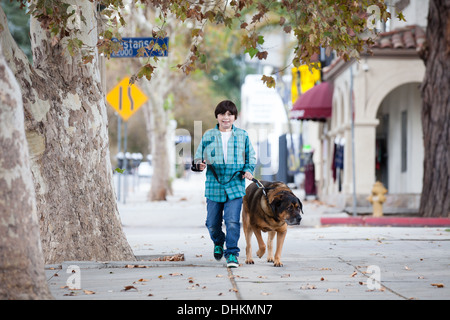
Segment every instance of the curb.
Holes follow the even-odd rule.
[[[323,217],[320,219],[321,225],[345,225],[368,226],[386,226],[409,227],[437,227],[450,226],[450,218],[422,218],[400,217],[333,217]]]

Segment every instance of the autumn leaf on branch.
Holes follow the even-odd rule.
[[[261,79],[263,82],[264,83],[265,83],[268,88],[275,88],[276,85],[275,80],[272,76],[269,76],[263,75]]]

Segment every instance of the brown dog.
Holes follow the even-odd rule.
[[[284,240],[287,233],[287,225],[299,225],[301,220],[302,206],[301,201],[295,196],[287,185],[281,182],[271,182],[263,181],[259,184],[255,183],[250,184],[246,189],[246,194],[243,199],[243,208],[242,213],[243,229],[246,240],[246,264],[254,264],[251,252],[251,237],[254,232],[259,248],[256,254],[260,258],[265,254],[266,246],[262,238],[261,231],[265,232],[269,232],[267,241],[268,255],[267,262],[274,262],[274,266],[278,267],[283,265],[280,259]],[[277,233],[277,246],[275,256],[273,254],[273,240]]]

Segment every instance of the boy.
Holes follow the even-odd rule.
[[[245,178],[252,180],[256,161],[255,153],[248,136],[247,132],[234,126],[238,112],[235,105],[232,101],[226,100],[219,103],[215,110],[215,116],[218,122],[215,128],[206,132],[203,136],[194,158],[194,162],[198,165],[200,170],[207,168],[205,187],[205,196],[207,200],[207,213],[206,226],[214,243],[214,258],[219,261],[224,254],[227,261],[227,267],[238,267],[239,263],[237,259],[239,252],[238,242],[240,235],[240,214],[242,206],[242,199],[245,194]],[[226,235],[222,230],[222,218],[226,227]],[[244,175],[238,172],[243,171]],[[224,251],[224,244],[227,245]]]

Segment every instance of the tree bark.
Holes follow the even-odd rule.
[[[26,135],[29,145],[33,177],[35,188],[43,251],[46,263],[55,263],[67,260],[135,260],[134,256],[123,232],[117,207],[112,178],[112,170],[109,156],[105,99],[100,80],[97,53],[92,63],[82,64],[80,55],[70,56],[65,46],[65,39],[54,45],[49,32],[42,29],[38,21],[32,17],[30,29],[34,65],[32,67],[8,35],[0,34],[0,41],[8,44],[5,56],[21,87],[25,112]],[[97,26],[95,6],[91,1],[76,1],[86,19],[86,23],[81,23],[80,33],[76,36],[95,49],[97,41]],[[0,8],[0,16],[4,14]]]
[[[421,216],[429,217],[450,216],[450,84],[449,80],[450,70],[450,0],[430,0],[425,49],[420,53],[426,65],[426,74],[421,88],[423,101],[422,117],[425,153],[423,187],[419,212]]]
[[[40,243],[39,226],[36,211],[36,201],[34,187],[31,175],[29,160],[28,148],[25,135],[23,106],[20,88],[13,74],[7,65],[2,53],[0,45],[0,186],[0,299],[52,299],[45,277],[43,255]]]
[[[150,137],[151,141],[152,163],[154,167],[154,171],[151,182],[151,188],[148,195],[148,199],[151,201],[165,201],[168,194],[170,194],[169,177],[170,173],[167,140],[167,129],[169,125],[167,118],[167,112],[163,109],[164,101],[163,97],[157,97],[154,93],[149,95],[151,103],[145,107],[150,108],[151,120],[152,136]],[[145,91],[149,93],[150,89]],[[156,80],[155,83],[159,83]]]

